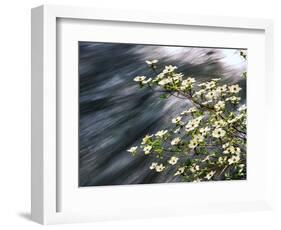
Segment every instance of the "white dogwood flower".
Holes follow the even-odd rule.
[[[146,76],[138,76],[134,78],[134,81],[139,82],[141,82],[145,80],[146,78]]]
[[[153,135],[147,135],[142,139],[142,143],[140,144],[145,144],[149,141],[152,136],[153,138]]]
[[[229,165],[237,163],[240,161],[240,156],[238,155],[234,155],[229,159],[228,160]]]
[[[144,84],[146,84],[152,81],[152,78],[150,78],[141,82]]]
[[[155,60],[147,60],[145,61],[149,66],[154,65],[159,62],[157,61],[159,60],[153,59]]]
[[[165,74],[163,73],[161,73],[157,75],[153,80],[153,82],[156,82],[164,78]]]
[[[158,131],[155,135],[156,137],[163,138],[164,136],[168,131],[169,130],[162,130]]]
[[[199,126],[199,122],[195,120],[190,120],[192,121],[189,121],[185,127],[187,132],[191,131],[198,127]]]
[[[174,131],[175,135],[176,134],[180,132],[180,127],[176,129]]]
[[[183,174],[185,170],[185,167],[182,167],[178,168],[178,169],[174,175],[175,176]]]
[[[223,85],[223,86],[216,87],[218,88],[216,89],[218,93],[225,93],[227,90],[227,85]]]
[[[214,110],[220,111],[218,110],[223,110],[225,107],[225,102],[221,101],[220,100],[217,104],[215,104],[214,108],[216,109]]]
[[[214,81],[209,81],[211,82],[207,82],[205,85],[206,89],[209,90],[215,87],[216,86],[216,82]]]
[[[215,175],[216,171],[212,171],[208,173],[205,177],[208,181],[209,180]]]
[[[166,78],[162,80],[157,83],[162,86],[163,86],[167,84],[172,83],[172,79],[170,78]]]
[[[199,143],[199,142],[203,142],[204,138],[202,134],[196,134],[198,135],[194,135],[193,140]]]
[[[196,140],[192,139],[193,140],[190,140],[188,147],[191,149],[193,149],[197,147],[198,146],[198,142]]]
[[[195,118],[194,121],[198,123],[200,123],[200,121],[205,117],[203,116],[199,116]]]
[[[158,165],[155,167],[156,172],[160,172],[164,170],[165,168],[166,167],[162,164]]]
[[[200,166],[195,164],[194,164],[190,167],[190,171],[193,173],[195,173],[195,172],[200,170]]]
[[[170,73],[177,69],[177,67],[176,66],[168,65],[170,66],[165,66],[165,70],[164,68],[163,73]]]
[[[207,133],[211,130],[208,126],[204,128],[200,128],[199,132],[204,136],[208,134]]]
[[[188,77],[188,78],[182,81],[182,85],[185,89],[186,88],[190,86],[194,83],[196,82],[194,78]]]
[[[180,81],[182,81],[183,74],[173,74],[173,76],[172,80],[177,83]]]
[[[241,111],[239,112],[244,111],[247,109],[247,108],[245,104],[241,105],[238,109],[238,111]]]
[[[135,153],[138,147],[139,146],[136,146],[132,147],[130,149],[126,150],[131,153]]]
[[[206,94],[206,98],[210,100],[215,99],[217,96],[217,92],[213,90],[214,91],[211,91]]]
[[[198,90],[200,91],[195,92],[195,95],[199,96],[203,95],[206,91],[203,89]]]
[[[178,157],[173,157],[175,156],[171,157],[169,161],[168,162],[169,164],[174,165],[176,164],[179,159]]]
[[[144,147],[143,150],[145,154],[145,155],[149,154],[152,148],[152,146],[148,145]]]
[[[231,96],[233,97],[229,97],[224,100],[226,101],[230,101],[232,103],[238,103],[241,99],[241,97]]]
[[[216,138],[220,138],[224,136],[225,136],[226,132],[226,131],[221,128],[217,128],[212,132],[212,136]]]
[[[229,153],[233,153],[231,154],[235,153],[235,147],[234,146],[230,146],[226,148],[223,152],[223,153],[228,154]]]
[[[152,170],[155,169],[158,164],[154,162],[153,162],[149,168]]]
[[[177,117],[172,119],[172,123],[178,124],[181,120],[183,118],[180,116]]]
[[[196,107],[191,107],[193,108],[189,108],[189,109],[182,112],[181,115],[186,115],[190,113],[196,112],[197,111]]]
[[[210,80],[214,81],[220,81],[222,79],[220,78],[214,78]]]
[[[180,137],[176,137],[178,138],[174,138],[171,142],[171,145],[178,145],[180,143],[181,139]]]
[[[229,92],[232,93],[238,93],[241,89],[237,83],[236,85],[232,85],[227,88],[229,88]]]
[[[238,147],[230,146],[224,150],[223,153],[229,154],[227,153],[233,154],[237,154],[238,156],[241,152],[241,149]]]
[[[226,162],[227,158],[228,157],[219,157],[217,163],[220,165],[222,165]]]
[[[211,101],[213,100],[207,100],[209,101],[205,101],[201,103],[203,105],[207,105],[213,102]]]
[[[214,122],[213,126],[217,128],[226,126],[227,125],[227,121],[226,123],[225,121],[221,119],[222,120],[218,120]]]
[[[230,145],[228,141],[227,143],[223,144],[222,147],[224,149],[225,149]]]

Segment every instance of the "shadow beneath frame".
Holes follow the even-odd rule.
[[[19,213],[18,212],[18,216],[26,220],[32,221],[31,220],[31,213],[23,212]]]

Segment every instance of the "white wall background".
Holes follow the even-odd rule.
[[[281,34],[281,26],[280,1],[268,0],[255,1],[235,0],[230,1],[222,0],[195,0],[191,1],[185,0],[130,0],[104,0],[100,1],[94,0],[51,0],[47,1],[27,0],[7,0],[1,2],[0,25],[1,32],[0,37],[0,59],[1,78],[0,89],[1,110],[0,115],[0,159],[0,223],[1,229],[38,229],[42,226],[29,221],[30,197],[30,8],[43,4],[61,4],[123,9],[133,9],[151,11],[163,11],[169,13],[177,13],[196,14],[270,18],[275,20],[275,53],[276,97],[280,98],[280,81],[281,72],[279,68],[281,60],[280,48]],[[281,227],[281,204],[280,200],[281,192],[280,182],[275,185],[275,196],[276,208],[274,212],[241,213],[228,215],[213,215],[191,216],[184,218],[137,220],[54,226],[48,226],[47,229],[75,229],[79,228],[90,229],[168,229],[232,229],[277,229]],[[280,180],[281,170],[278,170],[278,164],[281,160],[281,152],[276,151],[276,181]],[[281,115],[279,107],[274,115],[277,123],[276,130],[281,128],[277,118]],[[276,142],[281,134],[276,131]]]

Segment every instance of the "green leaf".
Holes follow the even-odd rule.
[[[168,94],[164,94],[160,95],[161,100],[162,99],[166,99],[169,98],[170,95]]]

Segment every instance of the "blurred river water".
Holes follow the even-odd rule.
[[[79,74],[80,100],[79,111],[80,115],[79,126],[79,186],[86,186],[140,184],[176,182],[180,179],[167,170],[161,174],[148,169],[153,159],[143,155],[131,156],[126,150],[132,146],[139,145],[143,136],[154,133],[171,125],[171,119],[188,107],[189,102],[172,97],[166,100],[160,100],[159,94],[147,89],[140,89],[133,79],[136,75],[152,75],[144,60],[158,59],[160,69],[169,64],[178,66],[178,72],[182,72],[187,76],[191,75],[198,81],[206,81],[216,77],[221,77],[225,83],[238,83],[243,88],[242,97],[242,102],[246,100],[246,79],[241,77],[247,66],[244,60],[240,57],[239,50],[231,49],[184,47],[107,43],[85,42],[79,42]]]

